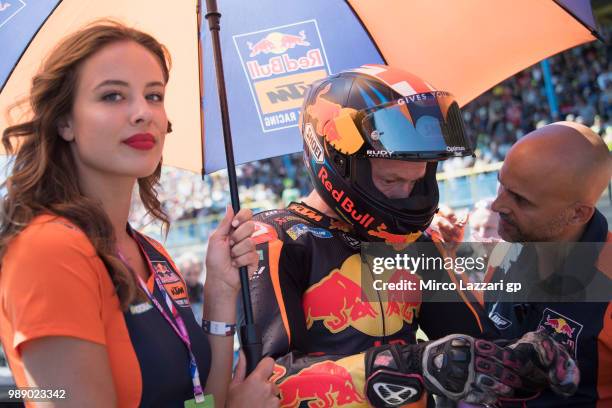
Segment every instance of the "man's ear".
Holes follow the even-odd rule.
[[[591,205],[579,202],[572,207],[573,212],[569,222],[574,225],[584,225],[588,223],[592,217],[596,209]]]
[[[58,133],[65,141],[70,142],[74,140],[74,135],[72,123],[68,117],[65,117],[58,120],[57,125],[57,129]]]

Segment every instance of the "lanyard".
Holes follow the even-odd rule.
[[[140,276],[132,270],[123,254],[117,248],[117,253],[119,257],[126,266],[136,276],[141,287],[149,299],[162,315],[185,345],[189,353],[189,371],[192,379],[194,396],[196,403],[204,403],[204,393],[200,381],[199,372],[196,360],[192,350],[190,338],[185,324],[174,304],[170,296],[165,289],[161,280],[155,271],[147,257],[147,264],[159,290],[163,295],[169,310],[171,311],[173,317],[171,318],[163,307],[149,290],[146,284]]]

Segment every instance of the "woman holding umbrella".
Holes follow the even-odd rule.
[[[171,129],[164,107],[164,94],[169,75],[169,56],[165,48],[149,35],[110,21],[91,25],[66,38],[55,48],[33,80],[29,100],[33,114],[30,120],[4,129],[2,141],[8,152],[16,154],[12,173],[7,180],[0,229],[0,336],[18,387],[40,387],[18,396],[54,401],[59,406],[79,407],[142,406],[179,407],[204,405],[204,392],[215,394],[216,406],[241,406],[248,397],[250,406],[278,406],[277,389],[267,381],[272,369],[272,360],[264,359],[247,379],[241,373],[229,386],[239,266],[256,266],[257,256],[249,237],[253,229],[250,212],[228,212],[209,241],[203,329],[197,324],[189,306],[185,284],[162,245],[130,228],[128,217],[133,186],[138,182],[140,198],[151,215],[168,226],[169,222],[156,195],[165,136]]]

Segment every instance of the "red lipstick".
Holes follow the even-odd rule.
[[[153,136],[149,133],[143,133],[139,134],[135,134],[130,137],[122,142],[132,148],[139,150],[148,150],[152,149],[155,145],[155,140]]]

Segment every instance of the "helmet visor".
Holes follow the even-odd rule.
[[[436,91],[408,96],[393,102],[362,111],[364,115],[361,121],[361,129],[363,134],[368,141],[372,149],[365,152],[367,157],[407,158],[425,160],[433,160],[456,156],[465,156],[473,153],[464,128],[460,110],[452,95],[445,92]]]

